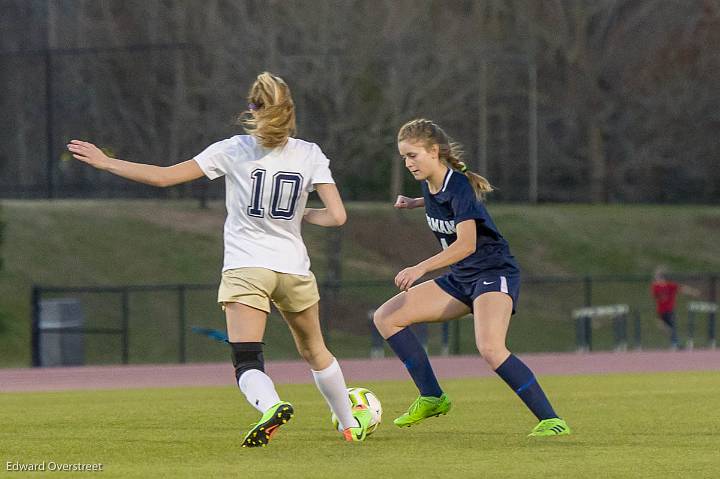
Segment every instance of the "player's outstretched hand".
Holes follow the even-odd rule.
[[[93,144],[88,142],[77,140],[72,140],[67,146],[68,150],[72,153],[73,157],[94,167],[100,169],[102,169],[110,163],[110,158],[97,147]]]
[[[415,207],[415,199],[401,195],[399,195],[394,205],[395,208],[400,209],[411,209]]]

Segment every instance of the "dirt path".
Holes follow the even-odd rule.
[[[82,389],[116,389],[197,386],[228,386],[233,384],[233,373],[231,363],[164,365],[96,366],[25,369],[0,369],[0,392],[77,390]],[[520,356],[538,375],[596,374],[628,372],[695,371],[710,370],[720,372],[720,350],[698,350],[687,352],[654,351],[617,353],[611,352],[586,353],[525,354]],[[400,361],[393,357],[382,359],[350,359],[340,361],[348,384],[357,384],[365,381],[410,379]],[[432,357],[432,363],[439,378],[483,377],[493,374],[487,365],[477,356],[455,356],[451,357]],[[274,361],[267,364],[266,370],[276,383],[312,383],[312,378],[309,368],[301,361]]]

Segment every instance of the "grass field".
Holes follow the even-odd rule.
[[[221,265],[224,206],[213,201],[208,210],[200,210],[193,200],[65,200],[61,201],[2,201],[6,229],[3,249],[4,269],[0,271],[0,368],[29,365],[30,290],[32,285],[69,286],[179,283],[216,283]],[[720,207],[692,205],[527,205],[490,203],[489,208],[527,276],[603,274],[649,274],[657,263],[664,263],[676,272],[718,272],[720,267],[717,239],[720,229]],[[381,280],[385,286],[344,286],[329,320],[330,341],[339,357],[367,356],[369,345],[366,312],[397,292],[391,280],[400,269],[438,251],[421,210],[398,213],[387,204],[357,203],[348,205],[349,221],[342,229],[342,280],[347,281]],[[509,337],[511,347],[518,352],[573,350],[575,337],[569,311],[584,304],[583,282],[523,286],[518,315],[514,318]],[[130,362],[167,362],[177,360],[176,293],[135,293],[130,300],[131,319]],[[592,291],[594,304],[623,302],[642,312],[645,348],[666,347],[668,335],[656,326],[647,281],[597,283]],[[118,295],[80,295],[88,327],[117,327],[120,315]],[[188,295],[188,326],[223,328],[223,316],[214,303],[214,287]],[[317,278],[322,282],[327,270],[328,229],[306,226],[304,233]],[[93,364],[118,362],[120,342],[118,337],[87,337],[86,362]],[[225,361],[226,350],[199,336],[188,334],[188,361]],[[286,327],[268,327],[268,359],[297,358]],[[609,348],[612,331],[608,320],[595,331],[599,348]],[[461,353],[473,352],[472,335],[463,334]],[[706,283],[692,285],[706,292]],[[668,218],[672,218],[673,229],[667,229]],[[680,311],[688,298],[680,298]]]
[[[403,411],[416,393],[409,381],[361,384],[374,390],[384,405],[384,420],[378,431],[363,444],[345,444],[331,428],[328,411],[313,385],[279,385],[280,396],[294,403],[296,416],[265,449],[239,449],[240,432],[258,416],[236,389],[228,388],[163,389],[45,393],[11,393],[0,396],[3,423],[0,429],[0,475],[4,475],[7,462],[103,463],[102,477],[143,478],[149,477],[402,478],[488,477],[497,478],[553,477],[574,478],[704,478],[717,477],[719,444],[717,399],[720,395],[720,374],[716,373],[669,373],[542,377],[541,382],[574,431],[572,436],[529,440],[526,436],[535,421],[509,389],[496,378],[444,381],[444,387],[455,402],[451,414],[402,431],[392,425],[392,418]]]

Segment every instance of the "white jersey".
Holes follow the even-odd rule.
[[[316,144],[293,138],[289,138],[285,146],[272,149],[263,148],[252,135],[238,135],[212,144],[194,158],[206,176],[211,180],[225,175],[227,216],[224,229],[224,260],[223,271],[243,267],[260,267],[283,273],[309,275],[310,261],[301,234],[301,225],[308,196],[316,184],[334,183],[329,167],[329,161]]]

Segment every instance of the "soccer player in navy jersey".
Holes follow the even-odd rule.
[[[459,145],[453,143],[439,126],[426,119],[417,119],[404,124],[398,134],[398,148],[407,168],[416,180],[421,181],[423,198],[398,197],[395,208],[425,207],[427,223],[443,247],[441,252],[413,266],[404,269],[397,274],[394,282],[402,292],[389,300],[376,310],[374,320],[376,327],[407,368],[420,393],[407,412],[393,421],[398,427],[411,426],[426,418],[448,413],[452,403],[438,383],[423,346],[408,327],[412,324],[452,320],[472,312],[474,319],[476,344],[481,355],[489,365],[515,392],[539,421],[529,436],[550,436],[570,434],[570,428],[556,413],[531,370],[506,348],[506,337],[511,315],[515,312],[520,286],[520,271],[506,241],[500,233],[482,202],[483,196],[493,190],[490,183],[483,177],[469,171],[462,161]],[[449,266],[450,272],[429,281],[413,285],[425,274]]]

